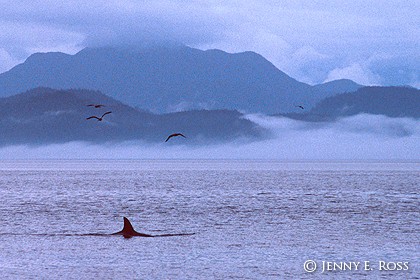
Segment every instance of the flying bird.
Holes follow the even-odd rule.
[[[305,108],[301,105],[297,105],[294,107],[297,107],[303,110]]]
[[[90,104],[86,106],[88,107],[101,108],[106,106],[102,104],[101,104]]]
[[[95,118],[96,119],[99,121],[102,121],[104,116],[113,112],[109,111],[107,112],[106,112],[100,117],[95,116],[91,116],[85,119],[87,120]]]
[[[165,141],[166,143],[170,138],[180,136],[185,138],[187,137],[180,133],[175,133],[170,135],[169,135]]]

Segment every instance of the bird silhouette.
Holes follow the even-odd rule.
[[[95,118],[96,119],[99,121],[102,121],[104,116],[113,112],[109,111],[107,112],[106,112],[100,117],[95,116],[91,116],[85,119],[87,120]]]
[[[101,104],[90,104],[86,106],[88,107],[101,108],[106,106],[102,104]]]
[[[180,136],[186,138],[186,136],[185,136],[181,133],[176,133],[169,135],[165,141],[166,143],[170,138]]]
[[[303,110],[305,108],[301,105],[297,105],[294,107],[297,107]]]

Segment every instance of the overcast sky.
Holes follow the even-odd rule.
[[[151,1],[117,0],[102,1],[96,0],[53,1],[49,0],[0,0],[0,73],[25,60],[33,52],[60,51],[73,54],[87,46],[124,45],[134,45],[149,42],[171,41],[202,49],[217,48],[228,52],[253,51],[261,54],[283,71],[299,81],[313,84],[341,78],[348,78],[365,85],[389,85],[408,84],[420,88],[420,0],[275,0],[220,1],[178,0],[155,0]]]

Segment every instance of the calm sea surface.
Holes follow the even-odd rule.
[[[420,241],[420,163],[290,163],[270,161],[171,160],[129,161],[116,160],[86,161],[50,161],[0,161],[0,275],[2,279],[379,279],[419,279]],[[128,217],[137,231],[150,234],[191,233],[196,235],[148,238],[136,237],[130,239],[106,234],[121,230],[124,216]],[[351,270],[323,271],[323,262],[330,262],[352,264]],[[312,259],[318,267],[314,273],[305,272],[304,262]],[[308,263],[307,269],[314,269],[314,263]],[[369,262],[370,270],[365,270],[365,262]],[[357,269],[351,262],[360,263]]]

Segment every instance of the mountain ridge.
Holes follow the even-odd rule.
[[[275,114],[278,116],[282,116],[294,119],[306,121],[333,121],[338,118],[362,114],[382,115],[394,118],[409,118],[420,119],[420,90],[412,87],[400,87],[394,86],[388,87],[374,86],[363,87],[354,92],[335,95],[324,99],[307,112],[299,114],[295,113],[281,114]]]
[[[7,96],[38,87],[46,87],[66,89],[75,88],[98,90],[129,105],[159,113],[193,109],[233,109],[249,112],[276,113],[297,111],[293,104],[304,103],[307,108],[311,107],[324,98],[334,94],[353,90],[355,85],[352,84],[350,90],[344,85],[333,87],[311,86],[291,78],[259,54],[250,51],[232,54],[214,49],[205,51],[183,46],[176,47],[156,47],[133,49],[124,49],[107,47],[101,48],[86,48],[73,55],[55,52],[33,54],[23,63],[0,75],[0,96]],[[335,84],[343,84],[339,81]]]
[[[190,145],[220,143],[241,139],[245,141],[264,137],[266,131],[254,123],[244,118],[240,112],[227,110],[205,110],[164,114],[158,115],[136,109],[104,95],[98,91],[82,90],[58,90],[40,87],[17,95],[0,98],[0,130],[3,134],[0,138],[0,145],[64,143],[74,141],[82,141],[96,143],[136,141],[155,143],[163,142],[169,134],[176,132],[183,132],[189,139],[178,144]],[[105,116],[103,121],[85,119],[93,115],[101,116],[106,111],[113,112]],[[97,109],[86,106],[91,103],[100,103],[105,104],[105,108]]]

